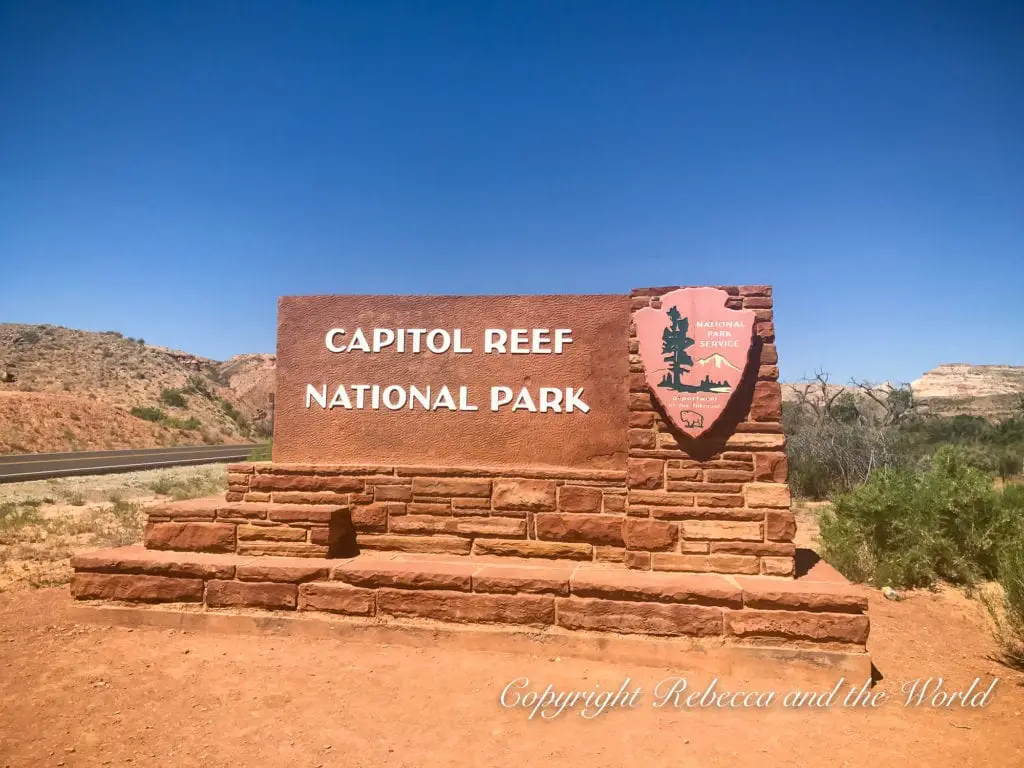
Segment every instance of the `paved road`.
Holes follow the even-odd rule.
[[[190,465],[245,460],[257,446],[252,444],[239,445],[187,446],[131,450],[8,455],[0,456],[0,483],[51,478],[65,476],[121,472],[178,465]]]

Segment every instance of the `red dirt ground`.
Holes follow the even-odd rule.
[[[1019,766],[1024,765],[1024,678],[988,658],[994,649],[980,607],[955,592],[917,593],[896,604],[872,597],[870,653],[885,678],[878,687],[896,693],[905,679],[941,675],[954,685],[965,686],[977,676],[1002,678],[987,709],[904,709],[895,701],[876,710],[657,710],[650,706],[654,683],[673,675],[673,670],[575,660],[448,649],[420,649],[298,637],[234,636],[148,628],[130,629],[74,624],[67,587],[0,595],[0,766],[288,766],[505,766],[509,765],[666,766]],[[627,675],[647,692],[639,707],[587,720],[570,711],[553,720],[528,720],[526,710],[501,708],[497,700],[504,685],[519,676],[573,690],[615,689]],[[775,678],[749,686],[786,691],[786,680]]]

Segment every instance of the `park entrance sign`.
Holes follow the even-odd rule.
[[[273,461],[231,464],[224,497],[161,504],[150,508],[143,549],[133,547],[75,556],[72,593],[81,600],[200,603],[204,609],[244,608],[342,614],[348,626],[422,621],[529,626],[553,642],[576,630],[708,639],[714,648],[787,646],[786,660],[811,645],[816,661],[828,649],[863,660],[868,628],[865,599],[832,573],[820,584],[814,568],[798,578],[770,286],[648,287],[624,295],[532,296],[286,296],[279,301]]]
[[[629,296],[338,296],[284,297],[279,302],[278,352],[274,460],[285,462],[414,464],[443,462],[456,466],[553,466],[626,469],[627,453],[629,359],[625,353],[629,332]]]

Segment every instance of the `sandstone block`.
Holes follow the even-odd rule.
[[[795,640],[828,641],[864,645],[869,635],[869,620],[865,614],[822,613],[786,610],[780,611],[743,609],[745,610],[726,613],[726,627],[729,634],[739,637],[776,637]]]
[[[474,539],[472,550],[474,555],[489,555],[581,560],[591,560],[593,556],[593,548],[592,544],[548,541],[487,539]]]
[[[244,562],[239,564],[236,569],[236,578],[242,581],[296,583],[317,580],[324,580],[328,578],[329,570],[327,566],[316,561],[305,563],[297,563],[291,559],[267,557],[261,558],[259,562]]]
[[[696,554],[654,553],[652,557],[652,569],[656,571],[674,571],[706,573],[758,574],[758,558],[754,556],[719,554],[704,555]]]
[[[792,542],[796,532],[796,527],[794,515],[789,509],[785,510],[770,510],[765,513],[765,520],[766,538],[772,541]]]
[[[694,506],[694,495],[654,491],[630,491],[628,497],[630,505],[653,506],[690,507]]]
[[[396,517],[389,526],[392,533],[446,533],[456,535],[507,536],[526,536],[527,528],[525,519],[505,517],[485,517],[479,516],[459,517],[410,515],[402,517]]]
[[[651,507],[651,516],[657,519],[672,520],[716,520],[762,521],[764,517],[764,510],[755,510],[739,507],[722,507],[708,508],[686,507],[679,508],[671,507]]]
[[[140,574],[115,574],[84,572],[78,572],[73,575],[71,583],[71,594],[76,599],[95,599],[140,602],[197,602],[203,600],[203,580],[195,578],[178,578],[158,575]]]
[[[144,536],[146,548],[185,551],[228,552],[235,550],[235,525],[226,523],[206,523],[158,522],[146,524]]]
[[[249,557],[264,556],[301,557],[324,558],[328,557],[329,549],[328,545],[319,545],[311,543],[293,542],[239,542],[237,549],[237,555]]]
[[[652,411],[631,411],[630,413],[628,426],[631,428],[642,429],[650,429],[657,423],[658,419],[657,414]]]
[[[647,489],[651,490],[664,487],[665,462],[657,459],[628,459],[627,484],[630,489]]]
[[[751,433],[738,433],[727,438],[726,444],[727,448],[744,448],[752,450],[770,450],[779,451],[785,449],[785,434]]]
[[[652,449],[657,447],[657,438],[656,433],[648,429],[628,429],[628,444],[629,448],[643,448]]]
[[[545,568],[515,567],[496,565],[486,565],[473,575],[472,580],[473,592],[517,594],[519,593],[569,595],[569,570],[558,568]]]
[[[432,477],[417,477],[413,479],[412,492],[414,496],[435,496],[450,497],[454,496],[469,497],[488,497],[491,493],[491,480],[474,478]]]
[[[576,513],[539,513],[534,516],[536,531],[536,535],[539,540],[558,541],[569,541],[620,546],[624,545],[622,534],[622,518],[617,516]]]
[[[719,636],[723,634],[722,608],[708,606],[619,601],[571,597],[557,599],[557,622],[560,627],[576,630],[589,630],[674,636]]]
[[[505,510],[522,510],[535,511],[554,510],[556,505],[556,482],[547,480],[509,479],[494,479],[492,500],[494,509]]]
[[[240,541],[284,541],[299,542],[306,541],[306,530],[302,528],[297,528],[285,526],[265,526],[239,525],[237,529],[237,536]]]
[[[603,497],[603,511],[606,513],[624,513],[626,510],[626,496],[622,494],[605,493]]]
[[[471,540],[466,538],[444,535],[417,536],[407,535],[373,535],[359,535],[358,542],[362,548],[376,550],[401,551],[415,553],[435,553],[465,555],[470,553],[471,547]]]
[[[257,474],[248,482],[251,490],[272,492],[279,491],[314,492],[330,491],[339,493],[354,492],[362,492],[365,486],[364,480],[358,477],[346,476]]]
[[[471,575],[480,567],[471,563],[447,563],[434,561],[410,562],[382,560],[378,561],[361,558],[336,567],[332,574],[332,579],[360,587],[369,588],[389,587],[408,589],[435,589],[471,591]]]
[[[795,553],[795,546],[789,542],[781,542],[769,541],[765,542],[743,541],[712,541],[710,551],[714,553],[730,554],[753,555],[763,557],[786,558],[792,559]]]
[[[236,560],[230,555],[195,553],[177,553],[173,551],[149,550],[139,546],[131,546],[114,549],[75,554],[71,558],[71,567],[76,571],[94,571],[99,572],[149,574],[176,577],[211,578],[233,578]]]
[[[347,506],[352,503],[353,494],[330,492],[275,492],[271,494],[271,501],[279,504],[302,505],[336,505]]]
[[[538,626],[549,626],[554,623],[555,615],[554,598],[549,596],[466,593],[443,591],[402,590],[383,588],[378,591],[379,612],[396,617],[423,618],[454,622],[493,623]]]
[[[588,569],[581,568],[573,573],[570,579],[570,591],[574,596],[622,600],[650,601],[729,606],[739,609],[743,605],[741,591],[722,577],[711,575],[695,575],[668,573]]]
[[[744,485],[744,494],[747,506],[752,507],[788,509],[791,501],[789,489],[786,484],[778,483],[759,483],[755,482]]]
[[[761,541],[763,537],[762,524],[751,521],[717,520],[688,520],[681,523],[683,538],[698,540],[746,540]]]
[[[345,584],[316,582],[299,585],[298,593],[298,610],[307,611],[320,611],[347,615],[372,616],[375,612],[376,594],[374,590],[356,588]]]
[[[725,484],[742,483],[751,482],[754,478],[754,472],[748,469],[706,469],[704,478],[707,483],[720,483]]]
[[[757,422],[777,422],[781,418],[782,402],[781,385],[777,382],[771,381],[758,381],[755,387],[749,414],[750,419]]]
[[[344,506],[338,506],[298,504],[275,504],[267,505],[268,519],[275,522],[292,523],[309,523],[332,524],[349,518],[348,507]]]
[[[868,598],[866,589],[849,584],[826,582],[809,582],[805,579],[789,580],[761,577],[742,577],[737,579],[743,592],[744,606],[750,608],[781,610],[797,610],[842,613],[862,613],[868,610]]]
[[[562,512],[583,513],[597,513],[601,511],[602,499],[602,493],[600,489],[587,487],[566,485],[561,487],[558,491],[558,507]]]
[[[295,609],[297,602],[297,588],[294,584],[213,580],[208,582],[206,590],[206,606],[211,607],[235,607],[281,609]]]
[[[217,508],[225,503],[219,498],[203,498],[176,502],[169,502],[152,506],[148,510],[150,516],[170,520],[213,521],[216,515]]]
[[[778,557],[769,556],[760,558],[761,574],[771,576],[793,576],[795,572],[795,563],[793,557]]]
[[[759,481],[765,481],[775,483],[785,483],[788,478],[788,460],[785,453],[760,453],[755,455],[754,478]]]
[[[352,509],[351,514],[352,525],[357,533],[386,532],[388,524],[388,509],[386,504],[376,504],[356,506]]]
[[[628,518],[623,521],[622,528],[623,538],[627,548],[633,550],[643,550],[652,551],[673,549],[678,537],[678,525],[650,519]]]
[[[694,502],[694,506],[703,508],[718,507],[733,508],[742,507],[744,502],[744,498],[742,494],[696,494]]]
[[[374,501],[379,502],[390,501],[407,502],[412,499],[412,487],[407,485],[375,485],[373,490],[374,494]]]

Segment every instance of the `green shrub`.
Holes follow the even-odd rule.
[[[1021,530],[999,553],[999,574],[998,579],[1000,595],[996,598],[985,593],[983,600],[994,621],[994,635],[1000,651],[1001,660],[1009,666],[1019,669],[1024,669],[1024,523]]]
[[[181,390],[173,388],[166,388],[161,391],[160,399],[161,403],[168,406],[181,408],[186,407],[187,403],[184,395]]]
[[[939,578],[969,585],[977,580],[992,578],[998,573],[1000,548],[1013,536],[1023,508],[1018,490],[999,492],[994,486],[992,477],[968,465],[961,450],[947,446],[936,452],[926,469],[888,469],[873,473],[866,483],[835,497],[833,509],[823,514],[820,525],[823,556],[850,579],[900,587],[932,586]]]
[[[160,422],[166,419],[166,414],[160,408],[152,407],[146,407],[136,406],[131,409],[130,413],[134,416],[152,422]]]
[[[18,334],[15,339],[15,343],[20,343],[30,345],[34,345],[41,339],[41,335],[37,330],[31,329],[26,329]]]
[[[203,377],[197,374],[193,374],[188,379],[184,391],[190,394],[197,394],[208,399],[213,399],[214,395],[207,382]]]
[[[236,425],[241,433],[247,436],[250,432],[251,428],[248,419],[229,402],[221,399],[220,404],[223,411]]]
[[[998,456],[997,468],[998,474],[1004,481],[1021,474],[1024,467],[1024,455],[1012,449],[1006,449]]]

